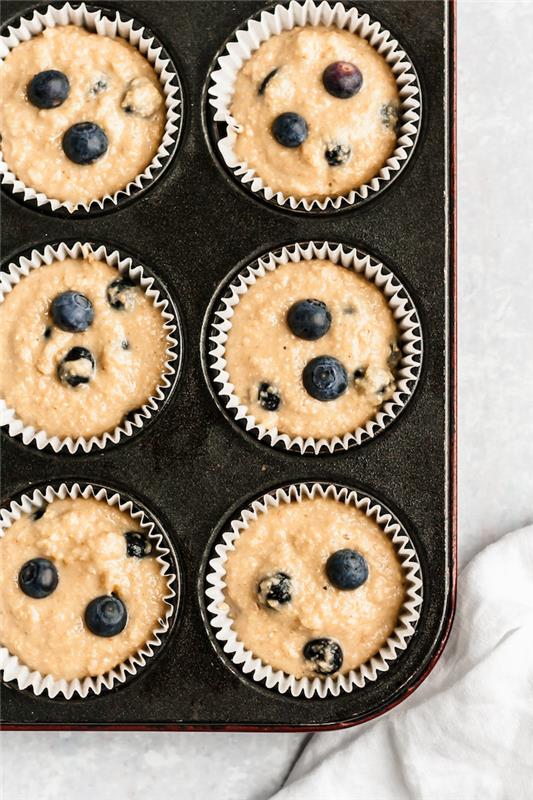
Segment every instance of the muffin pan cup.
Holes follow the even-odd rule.
[[[167,174],[135,201],[90,219],[44,215],[3,195],[2,256],[7,265],[22,251],[49,242],[94,241],[131,255],[139,264],[148,265],[179,302],[185,339],[181,380],[157,420],[115,446],[72,454],[24,445],[21,439],[1,432],[4,505],[20,493],[31,494],[37,486],[73,481],[110,486],[156,514],[180,560],[183,576],[179,614],[157,656],[122,686],[68,701],[3,684],[1,711],[3,728],[307,731],[341,728],[365,721],[389,709],[411,693],[432,668],[444,646],[454,607],[455,523],[454,355],[453,78],[453,24],[448,3],[421,3],[416,0],[362,0],[356,7],[394,33],[416,65],[425,104],[419,139],[406,169],[372,202],[328,216],[286,213],[281,206],[257,202],[211,156],[200,101],[212,61],[227,36],[266,6],[255,0],[161,0],[157,3],[117,0],[116,8],[148,25],[180,68],[188,99],[182,116],[187,122],[179,152]],[[231,270],[243,268],[265,252],[307,241],[338,242],[372,255],[396,275],[416,306],[424,335],[423,362],[416,391],[393,424],[362,446],[336,452],[304,455],[268,447],[228,422],[213,400],[202,372],[201,332],[207,308]],[[420,617],[407,646],[376,679],[326,698],[293,696],[253,680],[213,647],[214,634],[205,613],[205,575],[215,541],[253,500],[288,484],[331,483],[369,495],[396,517],[414,542],[424,582]],[[21,2],[6,0],[1,7],[6,19],[21,12]]]
[[[166,121],[162,140],[153,159],[146,168],[124,187],[111,195],[107,194],[88,203],[74,203],[49,197],[44,193],[24,184],[10,168],[0,150],[0,183],[3,189],[17,200],[41,211],[66,216],[88,216],[112,210],[130,201],[148,189],[167,169],[177,151],[183,126],[182,89],[178,71],[169,55],[151,31],[123,11],[84,3],[62,3],[41,5],[8,21],[0,36],[0,58],[4,59],[17,45],[39,34],[48,27],[75,25],[100,35],[124,39],[137,49],[148,61],[158,75],[165,98]]]
[[[227,417],[262,442],[271,446],[301,454],[314,454],[339,452],[368,441],[389,427],[401,413],[416,389],[422,366],[423,345],[420,318],[411,298],[396,276],[385,266],[368,255],[348,246],[336,243],[311,241],[298,243],[260,256],[251,264],[231,275],[210,304],[203,329],[204,369],[208,383],[216,402]],[[232,323],[234,311],[243,295],[266,275],[285,263],[305,262],[314,259],[326,259],[342,268],[351,270],[376,286],[384,296],[397,326],[401,358],[395,370],[396,389],[392,397],[377,407],[374,415],[358,428],[330,438],[291,437],[276,428],[269,428],[257,422],[249,409],[235,393],[230,374],[226,371],[225,346]]]
[[[144,645],[127,659],[102,675],[70,680],[58,679],[31,669],[5,647],[0,647],[0,672],[4,681],[16,685],[18,689],[31,691],[36,695],[46,694],[51,698],[59,697],[68,700],[72,698],[84,698],[91,694],[97,695],[123,683],[137,675],[158,652],[164,642],[175,619],[179,598],[179,582],[177,562],[166,543],[164,532],[153,516],[129,498],[111,489],[90,484],[70,483],[63,482],[55,488],[51,485],[36,488],[30,493],[24,493],[0,510],[0,538],[6,535],[14,522],[26,514],[32,514],[56,500],[83,498],[92,498],[118,508],[131,516],[133,523],[139,526],[153,546],[160,569],[167,582],[167,589],[163,599],[166,607],[164,618],[160,619],[151,636]]]
[[[350,3],[331,3],[312,0],[292,0],[270,5],[238,27],[220,49],[211,68],[206,86],[206,121],[213,145],[214,155],[220,159],[235,181],[264,201],[293,212],[308,213],[330,213],[359,205],[376,196],[398,176],[407,164],[418,139],[422,110],[421,90],[417,72],[409,56],[390,31],[373,18]],[[349,31],[368,41],[386,61],[395,77],[400,101],[400,112],[396,147],[376,176],[369,181],[344,194],[321,198],[298,198],[270,188],[255,170],[239,160],[235,150],[236,137],[242,128],[230,113],[237,73],[263,42],[282,32],[306,25],[331,27]]]
[[[114,430],[89,437],[67,437],[49,436],[46,431],[25,424],[17,415],[16,409],[11,408],[0,397],[0,427],[5,427],[11,437],[19,437],[25,445],[31,444],[41,450],[46,448],[55,452],[67,452],[71,454],[78,452],[90,453],[115,445],[127,438],[140,432],[143,427],[153,421],[168,403],[180,376],[183,347],[182,323],[175,303],[159,280],[143,265],[130,256],[104,244],[71,241],[44,245],[32,249],[9,261],[0,275],[0,306],[4,299],[31,271],[68,258],[83,259],[91,256],[117,269],[117,274],[129,277],[146,295],[160,312],[167,342],[166,359],[163,372],[156,390],[141,407],[131,410]]]
[[[369,496],[347,487],[314,482],[289,484],[253,500],[229,525],[213,546],[213,553],[208,563],[205,579],[206,608],[208,620],[218,644],[217,650],[222,657],[221,649],[242,672],[268,688],[297,696],[327,698],[365,686],[366,682],[376,680],[380,674],[387,671],[398,655],[407,647],[419,621],[423,594],[423,582],[415,547],[407,532],[389,510]],[[254,519],[285,503],[296,503],[317,498],[330,499],[361,511],[376,522],[392,543],[405,579],[406,595],[394,629],[376,654],[358,667],[334,676],[323,678],[298,678],[281,670],[277,670],[254,655],[237,636],[224,594],[226,569],[225,565],[238,539]]]

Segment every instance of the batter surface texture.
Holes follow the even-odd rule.
[[[89,437],[111,431],[122,422],[125,415],[143,405],[156,390],[165,368],[167,342],[162,314],[138,286],[126,287],[123,307],[112,307],[108,287],[121,276],[118,271],[104,262],[90,258],[58,261],[33,270],[17,284],[0,305],[0,395],[24,424],[46,432],[49,437]],[[66,332],[55,325],[51,315],[52,300],[67,290],[79,292],[89,299],[94,309],[94,321],[82,332]],[[85,348],[92,356],[94,365],[87,359],[64,361],[73,348]],[[73,386],[58,376],[73,373],[90,378],[88,382]]]
[[[360,666],[379,650],[396,627],[399,612],[405,597],[404,575],[391,542],[376,522],[354,507],[332,499],[314,498],[282,504],[258,515],[241,534],[227,560],[225,598],[237,637],[253,654],[267,664],[299,678],[316,676],[313,665],[303,657],[303,648],[309,640],[327,637],[340,645],[344,655],[341,673]],[[362,586],[350,591],[339,591],[327,578],[325,567],[330,554],[344,548],[352,548],[364,557],[368,566],[368,578]],[[281,572],[291,579],[292,599],[276,607],[266,607],[258,601],[257,587],[264,575]]]
[[[122,189],[148,166],[153,159],[161,142],[166,118],[164,98],[157,75],[148,61],[128,42],[95,34],[76,26],[46,28],[42,34],[22,43],[12,50],[1,65],[0,118],[3,157],[9,168],[25,185],[61,202],[88,203]],[[77,164],[67,158],[62,147],[63,135],[74,123],[94,122],[104,130],[109,142],[107,152],[92,164]],[[58,108],[36,108],[27,98],[27,87],[34,75],[46,70],[58,70],[66,75],[70,84],[69,96]]]
[[[260,45],[238,73],[230,112],[243,131],[237,135],[235,148],[238,159],[256,172],[266,186],[297,198],[321,198],[348,193],[375,177],[395,149],[399,99],[395,78],[384,58],[365,40],[348,31],[321,26],[296,28],[273,36]],[[354,96],[344,99],[331,95],[324,87],[322,77],[327,66],[340,61],[355,64],[362,74],[362,87]],[[271,127],[278,115],[287,112],[298,113],[308,124],[308,138],[298,147],[284,147],[272,136]],[[347,162],[330,166],[325,154],[332,150],[338,154],[350,153]]]
[[[325,260],[310,260],[284,264],[260,277],[241,297],[234,309],[225,349],[226,367],[236,395],[256,421],[269,429],[273,428],[292,437],[330,438],[352,432],[372,418],[381,404],[393,395],[395,388],[394,367],[398,357],[396,325],[386,299],[377,287],[353,271]],[[324,355],[333,356],[345,366],[349,387],[336,399],[326,402],[314,398],[306,391],[302,378],[304,368],[313,358]],[[287,323],[287,313],[293,304],[308,297],[325,303],[331,315],[331,325],[327,333],[314,342],[294,336]],[[267,385],[280,399],[278,407],[272,411],[261,399],[261,389]]]
[[[0,540],[0,642],[26,666],[55,678],[69,680],[102,674],[118,665],[144,645],[165,615],[164,597],[168,594],[166,579],[161,575],[159,562],[153,557],[136,558],[127,556],[125,533],[139,528],[129,515],[103,501],[70,498],[54,501],[47,506],[44,515],[24,515],[10,526]],[[84,610],[93,598],[115,593],[126,604],[129,622],[121,633],[110,638],[93,635],[84,624]],[[18,584],[18,572],[26,562],[37,557],[43,557],[53,562],[59,575],[58,587],[47,597],[36,599],[23,594]]]

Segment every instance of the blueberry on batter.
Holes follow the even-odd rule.
[[[260,605],[271,609],[278,610],[280,606],[290,602],[292,598],[292,584],[291,579],[286,573],[280,572],[265,575],[259,582],[257,586],[257,594]]]
[[[83,332],[92,324],[94,317],[94,311],[91,301],[84,295],[78,292],[69,290],[57,295],[52,302],[51,307],[51,316],[56,326],[65,331],[72,332]]]
[[[324,87],[328,93],[335,97],[342,99],[347,99],[352,97],[360,91],[363,83],[363,77],[361,72],[357,66],[351,63],[342,61],[338,61],[331,64],[324,70],[322,78]]]
[[[71,348],[58,365],[57,373],[60,380],[73,388],[81,384],[88,384],[93,376],[95,368],[95,361],[93,355],[87,348],[78,346]]]
[[[73,125],[67,130],[63,136],[62,144],[65,155],[73,162],[82,165],[92,164],[105,154],[108,149],[108,138],[104,130],[98,124],[91,122],[81,122]]]
[[[366,372],[365,368],[361,367],[358,367],[354,372],[354,380],[356,383],[362,380],[365,376]]]
[[[35,599],[41,599],[50,595],[56,588],[58,584],[58,574],[55,565],[47,559],[38,557],[28,561],[21,567],[18,577],[18,583],[21,590],[26,595]]]
[[[40,109],[49,109],[58,107],[67,99],[70,87],[68,78],[65,74],[57,70],[46,70],[35,75],[28,85],[27,90],[28,98],[33,105]]]
[[[277,73],[279,70],[279,68],[276,68],[269,72],[266,76],[261,83],[258,90],[258,95],[262,96],[265,92],[268,85],[272,79]]]
[[[351,156],[351,149],[350,145],[338,144],[327,147],[324,154],[327,162],[331,167],[341,166],[347,163]]]
[[[272,133],[274,137],[280,145],[290,148],[295,148],[301,145],[307,139],[308,133],[308,126],[306,120],[300,115],[294,112],[285,112],[278,116],[274,121],[272,125]]]
[[[281,398],[279,392],[273,386],[266,382],[260,384],[258,392],[258,401],[263,408],[268,411],[277,411],[281,404]]]
[[[306,366],[303,371],[303,381],[306,391],[314,398],[321,401],[329,401],[334,400],[341,396],[346,390],[348,385],[346,369],[335,357],[324,355],[312,359]]]
[[[49,339],[51,337],[53,329],[52,330],[52,326],[48,325],[45,329],[43,335],[43,336],[45,339]]]
[[[107,288],[106,293],[107,299],[109,303],[114,309],[121,310],[129,310],[133,304],[133,291],[135,287],[134,283],[127,277],[121,276],[110,283]]]
[[[93,599],[88,605],[85,611],[85,622],[88,629],[94,634],[101,637],[112,637],[122,632],[126,625],[128,619],[127,610],[123,602],[115,595],[105,595]]]
[[[126,542],[127,557],[142,558],[150,554],[152,550],[152,545],[145,535],[137,531],[129,531],[124,534]]]
[[[398,128],[399,120],[398,111],[397,107],[390,103],[389,103],[382,106],[380,110],[380,117],[383,125],[388,129],[397,130]]]
[[[300,338],[312,341],[319,339],[327,333],[331,325],[331,315],[325,303],[319,300],[313,299],[299,301],[292,305],[287,314],[287,322],[290,329],[294,335]]]
[[[368,567],[365,558],[358,552],[347,548],[334,552],[328,559],[326,563],[326,573],[331,583],[337,588],[341,590],[350,590],[358,588],[368,579]]]
[[[303,654],[305,659],[312,662],[315,672],[324,675],[332,674],[340,670],[343,662],[343,653],[339,644],[330,638],[324,637],[311,640],[306,643],[303,649]]]
[[[108,88],[108,83],[107,78],[102,76],[95,81],[92,85],[89,91],[90,96],[94,97],[100,94]]]

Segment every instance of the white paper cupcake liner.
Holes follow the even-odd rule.
[[[217,60],[210,77],[208,90],[209,102],[215,109],[214,121],[224,123],[227,127],[226,135],[218,141],[218,148],[225,164],[244,187],[268,201],[292,210],[309,211],[326,211],[359,204],[380,192],[404,168],[413,152],[419,133],[421,118],[421,90],[417,74],[411,60],[391,33],[355,7],[346,8],[342,3],[315,2],[308,0],[302,3],[293,0],[287,5],[278,5],[251,18],[238,29]],[[245,63],[264,41],[287,30],[306,25],[335,27],[347,30],[367,40],[388,63],[396,80],[400,101],[400,115],[396,148],[379,172],[371,181],[343,195],[321,199],[298,198],[275,191],[264,183],[260,176],[244,162],[239,161],[235,149],[236,138],[241,128],[230,112],[237,74]]]
[[[85,258],[91,256],[116,268],[119,274],[126,275],[141,288],[156,308],[160,310],[167,342],[166,359],[160,382],[155,392],[131,417],[127,417],[112,431],[90,437],[64,437],[50,436],[44,431],[25,424],[17,415],[16,410],[8,406],[4,399],[0,397],[0,427],[6,427],[10,436],[21,438],[25,445],[32,443],[40,450],[48,446],[56,453],[65,450],[72,454],[80,450],[87,453],[94,449],[102,449],[136,433],[160,411],[168,399],[179,377],[182,357],[182,347],[179,318],[168,297],[164,296],[155,278],[147,274],[144,267],[133,259],[106,245],[87,242],[76,242],[72,244],[61,242],[32,250],[29,256],[22,256],[8,265],[7,271],[0,271],[0,305],[9,292],[34,269],[68,258]]]
[[[14,682],[20,690],[31,689],[37,696],[46,693],[52,698],[60,695],[67,699],[77,696],[84,698],[92,693],[98,695],[105,689],[110,689],[137,674],[157,652],[164,641],[176,613],[179,594],[178,574],[173,571],[173,563],[169,549],[160,530],[145,512],[136,507],[133,502],[113,490],[96,486],[61,483],[57,489],[51,486],[25,494],[5,508],[0,509],[0,538],[4,535],[11,525],[24,514],[31,514],[46,504],[58,499],[95,498],[128,513],[150,540],[156,552],[161,573],[167,581],[167,592],[163,599],[166,606],[164,618],[159,619],[150,639],[136,652],[123,662],[103,675],[72,680],[56,679],[50,675],[44,675],[25,666],[16,655],[11,654],[7,648],[0,645],[0,673],[5,682]]]
[[[94,199],[89,203],[74,203],[53,198],[26,185],[11,171],[0,150],[0,182],[16,197],[41,208],[56,211],[63,209],[68,214],[99,211],[117,206],[121,201],[131,197],[138,191],[147,187],[157,179],[169,162],[177,146],[181,130],[181,91],[179,79],[176,69],[167,53],[151,32],[124,13],[118,10],[99,9],[91,4],[67,3],[60,6],[43,6],[34,10],[30,18],[18,17],[16,25],[9,25],[0,39],[0,59],[4,59],[18,44],[40,34],[45,28],[69,25],[76,25],[103,36],[114,38],[121,37],[139,50],[152,66],[159,78],[165,98],[166,112],[166,122],[162,140],[155,156],[145,170],[123,188],[113,194]]]
[[[363,687],[368,682],[375,681],[381,673],[386,672],[401,652],[405,650],[420,618],[423,596],[423,588],[420,564],[412,541],[402,525],[389,510],[373,498],[359,491],[331,484],[311,483],[299,483],[276,489],[255,500],[236,518],[231,521],[214,549],[216,555],[208,562],[205,592],[210,623],[224,652],[243,674],[271,689],[297,697],[302,695],[306,698],[334,696]],[[276,670],[252,654],[237,637],[224,595],[227,560],[241,534],[258,516],[283,503],[298,502],[316,497],[329,498],[357,508],[376,521],[392,542],[404,573],[406,584],[406,598],[399,614],[396,628],[376,654],[359,667],[336,677],[297,678],[280,670]]]
[[[421,371],[423,350],[422,331],[419,316],[411,297],[395,275],[385,266],[368,255],[348,246],[336,243],[310,241],[292,245],[267,253],[237,273],[212,312],[208,334],[208,375],[219,403],[227,415],[246,431],[273,447],[279,447],[302,454],[318,454],[325,451],[333,452],[354,446],[374,437],[389,426],[399,415],[414,393]],[[396,369],[396,389],[393,395],[363,427],[328,439],[291,437],[275,428],[267,428],[258,422],[235,393],[231,377],[226,369],[225,348],[235,308],[243,294],[267,273],[286,263],[314,259],[327,259],[343,268],[352,269],[376,285],[386,298],[398,329],[401,359]]]

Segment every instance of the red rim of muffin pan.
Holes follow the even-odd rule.
[[[32,447],[41,451],[53,452],[66,457],[96,455],[109,448],[120,446],[134,437],[138,436],[162,414],[168,406],[181,379],[185,348],[183,318],[179,304],[167,287],[151,268],[121,247],[117,247],[107,242],[88,241],[81,244],[90,246],[93,251],[103,246],[108,253],[117,252],[121,259],[131,259],[131,270],[141,267],[144,277],[149,278],[153,281],[153,286],[167,303],[169,311],[173,316],[175,331],[172,335],[177,343],[169,349],[175,354],[175,358],[171,363],[173,371],[164,373],[169,385],[159,387],[164,396],[164,400],[157,402],[157,408],[151,411],[148,417],[141,415],[141,425],[135,422],[136,409],[132,409],[126,416],[132,426],[129,434],[125,431],[121,433],[117,442],[106,441],[102,447],[93,445],[86,452],[81,445],[71,452],[65,444],[58,450],[54,449],[49,441],[43,446],[39,445],[35,436],[27,443],[23,441],[23,429],[14,435],[10,434],[11,438],[18,441],[25,447]],[[75,239],[65,239],[52,242],[43,242],[2,260],[1,268],[4,273],[10,264],[19,263],[22,258],[30,259],[35,252],[42,254],[46,247],[57,249],[62,243],[70,247],[80,242]],[[89,437],[89,442],[94,438],[101,439],[105,434],[101,434],[97,437]],[[6,421],[2,428],[7,429],[9,423]],[[116,427],[121,428],[123,423]]]
[[[82,207],[71,211],[64,207],[52,209],[49,202],[39,205],[35,198],[25,200],[23,193],[14,190],[13,184],[1,182],[2,191],[18,203],[44,214],[64,218],[89,218],[109,214],[122,208],[144,196],[163,176],[175,160],[183,137],[187,111],[182,81],[180,76],[181,70],[176,59],[146,24],[136,15],[131,15],[121,9],[108,6],[89,3],[72,2],[68,4],[74,9],[84,5],[88,12],[100,12],[103,18],[113,19],[118,11],[123,21],[132,22],[134,30],[143,29],[148,38],[153,39],[153,46],[161,48],[161,58],[169,61],[174,73],[169,85],[173,86],[179,103],[179,113],[176,122],[176,131],[167,155],[159,156],[160,166],[152,168],[152,178],[143,180],[143,186],[132,184],[127,194],[124,190],[119,190],[116,202],[108,197],[101,208],[92,203],[88,211]],[[0,36],[5,35],[8,27],[16,27],[19,20],[30,19],[35,12],[43,12],[49,7],[60,8],[67,4],[64,0],[54,0],[48,3],[41,3],[30,6],[21,13],[14,14],[0,26]]]
[[[387,712],[415,690],[439,659],[450,629],[455,605],[456,526],[455,355],[454,299],[455,295],[454,5],[446,0],[429,4],[411,0],[362,0],[357,5],[404,43],[417,69],[424,96],[424,111],[416,152],[405,169],[371,202],[330,215],[286,214],[281,207],[257,201],[228,175],[210,152],[205,125],[205,87],[215,53],[249,17],[268,7],[259,0],[161,0],[157,3],[117,0],[112,4],[126,15],[145,17],[177,67],[190,103],[184,102],[179,154],[161,180],[118,207],[114,215],[96,214],[85,220],[59,214],[35,214],[33,208],[2,192],[2,246],[5,262],[48,241],[103,243],[135,259],[179,307],[182,367],[179,383],[157,423],[99,452],[70,456],[26,446],[2,431],[3,493],[8,499],[45,485],[75,481],[112,487],[159,519],[180,565],[181,599],[174,626],[160,651],[136,676],[119,687],[85,699],[57,700],[6,687],[1,691],[3,729],[308,731],[346,728]],[[226,665],[213,647],[203,614],[204,572],[212,544],[226,522],[254,499],[282,485],[306,482],[333,483],[356,488],[390,509],[414,540],[425,584],[421,618],[407,648],[377,680],[336,698],[289,698],[244,678]],[[206,311],[229,272],[282,245],[313,240],[341,242],[372,255],[396,275],[415,303],[424,335],[424,359],[415,397],[393,426],[364,445],[334,454],[295,456],[239,434],[216,407],[203,374]],[[4,0],[2,12],[7,16],[27,16],[17,0]]]
[[[424,333],[416,304],[403,282],[392,270],[371,255],[356,249],[345,243],[314,240],[287,244],[264,252],[234,267],[218,286],[208,307],[202,329],[202,364],[205,378],[212,398],[223,415],[241,435],[251,437],[263,446],[273,448],[297,455],[322,456],[343,452],[368,443],[387,430],[402,416],[416,392],[424,366]],[[214,326],[221,321],[217,318],[217,314],[224,309],[223,300],[232,294],[230,287],[238,277],[247,275],[258,266],[259,262],[270,255],[280,256],[283,250],[294,251],[295,247],[305,248],[311,245],[319,248],[327,243],[331,249],[341,248],[344,253],[354,249],[358,258],[368,257],[372,266],[379,266],[381,274],[392,278],[397,286],[397,294],[406,301],[407,312],[414,315],[413,329],[419,336],[419,352],[412,354],[415,363],[412,367],[414,376],[405,380],[409,390],[400,392],[405,398],[401,404],[391,399],[378,408],[370,421],[375,423],[375,428],[370,434],[366,429],[359,442],[354,438],[348,445],[338,440],[331,450],[324,446],[317,452],[306,442],[303,450],[298,447],[293,436],[290,443],[280,440],[272,444],[272,437],[268,431],[261,437],[256,423],[252,427],[248,426],[248,415],[238,418],[238,408],[228,406],[229,396],[222,394],[215,384],[219,371],[215,366],[216,359],[213,355],[213,339],[220,331]],[[376,417],[383,412],[387,419],[377,424]],[[388,412],[382,411],[386,405],[394,406],[394,411]],[[374,285],[384,294],[382,290],[372,279],[368,281]],[[401,352],[402,333],[398,337]],[[341,437],[328,437],[328,442]],[[402,360],[406,357],[402,351]],[[390,309],[389,300],[385,298]]]
[[[357,8],[368,13],[373,23],[379,25],[381,31],[388,30],[409,59],[417,90],[419,107],[417,111],[419,117],[416,127],[416,131],[412,136],[413,143],[407,156],[398,169],[393,171],[389,179],[381,181],[378,189],[370,189],[366,197],[359,197],[350,203],[346,201],[335,207],[331,205],[324,209],[314,207],[307,209],[298,206],[294,209],[286,202],[282,204],[276,200],[276,194],[271,198],[266,197],[263,190],[253,191],[249,182],[244,183],[240,180],[238,168],[231,168],[225,161],[219,150],[219,142],[226,136],[228,128],[226,122],[215,120],[215,110],[210,101],[209,90],[213,83],[212,75],[217,70],[220,57],[224,55],[227,46],[236,40],[238,32],[246,28],[249,22],[259,19],[262,14],[271,10],[278,6],[288,6],[292,0],[280,0],[280,2],[271,2],[241,22],[227,37],[212,60],[203,89],[202,98],[203,125],[210,152],[218,168],[233,186],[258,202],[283,213],[319,217],[325,217],[351,211],[364,205],[377,198],[400,177],[411,164],[416,152],[422,126],[424,122],[424,101],[420,78],[415,64],[410,55],[410,50],[403,47],[402,40],[397,37],[390,25],[382,25],[381,4],[377,8],[377,14],[367,10],[368,2],[359,3],[352,0],[343,0],[342,4],[346,9]],[[330,5],[335,6],[337,0],[330,0]]]

